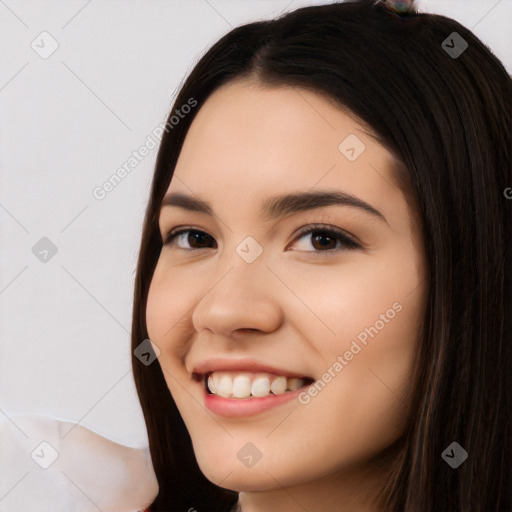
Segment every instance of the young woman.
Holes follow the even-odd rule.
[[[201,58],[181,88],[162,137],[143,232],[136,279],[132,342],[134,351],[149,338],[158,357],[151,365],[133,357],[133,371],[148,430],[151,454],[160,489],[150,511],[353,512],[512,511],[511,434],[511,293],[512,175],[511,78],[494,54],[466,28],[446,17],[395,8],[381,2],[362,0],[299,9],[275,20],[252,23],[232,30]]]

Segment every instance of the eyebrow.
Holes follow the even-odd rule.
[[[350,194],[339,191],[316,191],[314,192],[304,192],[281,195],[268,198],[264,201],[261,208],[260,215],[267,220],[284,217],[290,214],[334,205],[354,207],[372,215],[388,223],[387,220],[381,212],[366,202]],[[214,216],[212,208],[209,203],[197,198],[181,193],[176,192],[165,195],[161,207],[167,207],[171,206],[185,209],[191,211],[199,212]]]

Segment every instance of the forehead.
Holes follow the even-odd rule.
[[[205,198],[219,208],[260,206],[262,200],[272,194],[319,189],[340,189],[384,208],[384,203],[396,200],[401,194],[394,182],[393,169],[396,162],[391,153],[374,138],[357,119],[320,95],[307,90],[289,87],[264,87],[248,81],[230,82],[213,93],[200,109],[190,127],[183,145],[169,189]],[[348,159],[344,152],[347,146],[346,140],[359,154],[355,160]]]

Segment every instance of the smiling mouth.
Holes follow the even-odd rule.
[[[281,395],[296,391],[313,383],[314,379],[307,377],[289,377],[263,372],[231,371],[215,371],[202,374],[193,374],[194,380],[201,381],[207,394],[232,399],[264,398],[264,397]]]

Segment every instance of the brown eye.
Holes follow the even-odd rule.
[[[208,248],[208,246],[212,241],[215,243],[213,238],[205,232],[193,229],[181,229],[181,230],[169,233],[165,241],[165,245],[176,245],[177,241],[180,242],[186,241],[190,246],[190,248],[178,246],[178,248],[186,250]]]
[[[303,249],[298,249],[307,252],[331,252],[350,249],[361,248],[361,245],[340,230],[330,227],[325,227],[321,225],[310,226],[301,232],[296,240],[300,240],[304,239],[309,240],[310,246],[314,249],[310,251],[307,248]]]
[[[329,226],[319,225],[310,225],[299,234],[296,240],[309,239],[311,250],[307,248],[299,249],[305,252],[322,253],[328,253],[337,252],[343,250],[362,248],[362,246],[342,231]],[[179,249],[187,251],[209,248],[217,246],[215,240],[208,234],[203,231],[191,228],[182,228],[170,232],[165,241],[164,245],[176,246]]]

